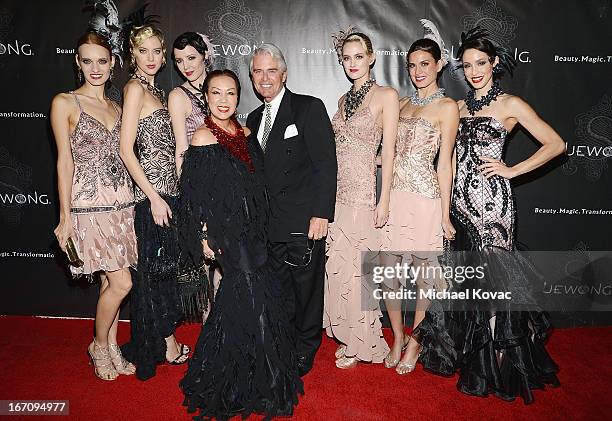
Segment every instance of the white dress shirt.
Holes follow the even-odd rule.
[[[285,92],[285,87],[283,86],[282,90],[268,103],[271,104],[270,114],[271,112],[271,127],[273,127],[275,120],[277,114],[283,97]],[[262,117],[261,122],[258,129],[257,138],[261,146],[264,131],[266,115],[266,111],[264,106],[264,109],[262,113]]]

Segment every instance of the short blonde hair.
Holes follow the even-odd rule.
[[[166,49],[163,32],[159,29],[151,25],[135,26],[131,31],[129,39],[130,51],[130,71],[133,72],[136,70],[136,64],[134,50],[144,43],[148,39],[153,36],[157,37],[160,41],[162,49],[162,66],[166,65]]]

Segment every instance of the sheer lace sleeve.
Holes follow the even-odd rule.
[[[212,191],[211,186],[216,185],[215,178],[216,174],[215,167],[218,163],[218,145],[209,145],[205,146],[190,146],[185,153],[181,176],[179,182],[180,196],[177,219],[180,248],[184,258],[191,264],[195,266],[201,265],[204,259],[202,243],[202,233],[211,211]]]

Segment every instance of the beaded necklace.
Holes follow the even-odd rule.
[[[499,81],[495,81],[492,86],[487,93],[487,94],[479,99],[475,99],[475,90],[471,89],[466,96],[465,102],[469,112],[472,116],[478,111],[482,110],[482,108],[489,105],[496,100],[498,96],[504,93],[499,84]]]
[[[165,92],[161,89],[153,85],[147,81],[147,79],[142,76],[138,75],[135,72],[132,76],[132,78],[140,81],[140,83],[147,87],[147,88],[162,104],[165,109],[166,107]]]
[[[232,134],[219,126],[212,120],[211,116],[207,116],[203,122],[215,137],[220,145],[228,150],[230,154],[237,158],[246,164],[248,171],[252,173],[255,171],[248,148],[247,138],[242,127],[234,116],[231,117],[231,121],[236,129],[236,133]]]
[[[438,88],[433,94],[429,96],[424,98],[420,98],[416,90],[409,98],[411,103],[416,106],[424,106],[429,104],[435,100],[441,98],[445,96],[445,88]]]
[[[362,103],[365,97],[371,88],[375,83],[375,79],[368,79],[359,89],[355,91],[354,84],[351,88],[346,94],[344,103],[345,119],[348,120],[352,116]]]

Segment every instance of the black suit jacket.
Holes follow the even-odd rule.
[[[334,214],[337,177],[337,164],[333,129],[324,105],[320,99],[310,96],[295,94],[286,89],[269,136],[264,157],[264,166],[266,185],[270,201],[269,239],[273,242],[285,242],[295,240],[291,233],[308,233],[310,217],[326,218],[332,222]],[[262,120],[264,104],[248,115],[247,126],[256,138]],[[284,139],[285,130],[294,123],[298,135]]]

